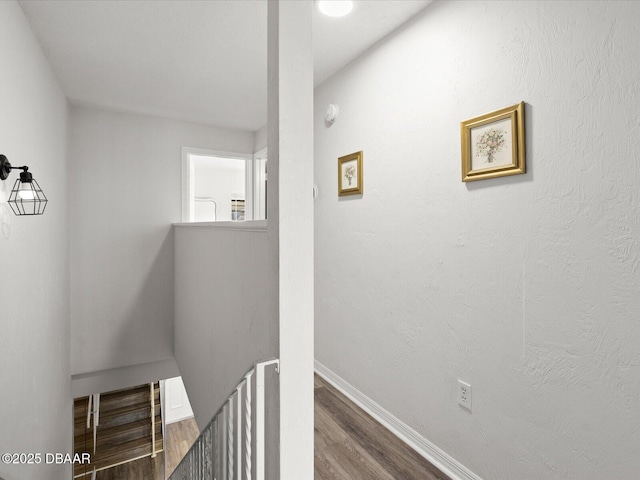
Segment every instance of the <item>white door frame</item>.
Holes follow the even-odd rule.
[[[266,169],[267,157],[267,149],[266,147],[253,154],[254,164],[254,173],[253,177],[254,185],[253,189],[254,199],[253,209],[254,215],[253,220],[262,220],[266,219],[266,197],[267,173]]]

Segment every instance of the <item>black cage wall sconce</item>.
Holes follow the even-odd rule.
[[[17,169],[22,170],[19,177],[15,182],[11,191],[8,202],[15,215],[43,215],[48,201],[41,188],[28,170],[28,166],[15,167],[11,166],[6,156],[0,154],[0,180],[6,180],[13,169]]]

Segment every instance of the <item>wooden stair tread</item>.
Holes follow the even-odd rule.
[[[101,398],[106,398],[112,396],[124,395],[144,391],[149,392],[149,383],[145,384],[135,386],[101,393]]]
[[[144,402],[149,403],[149,399],[150,393],[148,384],[141,387],[105,394],[101,394],[100,399],[100,409],[101,413],[113,409],[118,408],[122,406]],[[74,418],[86,416],[89,397],[84,397],[74,400]],[[154,387],[154,395],[155,403],[159,404],[160,396],[159,387]]]
[[[122,452],[136,450],[140,448],[147,447],[149,448],[149,452],[151,452],[151,436],[139,438],[117,445],[112,446],[105,448],[100,452],[96,452],[96,462],[105,461],[115,456],[119,456]],[[156,447],[162,448],[162,439],[156,439]]]
[[[93,451],[93,435],[92,431],[90,435],[82,436],[74,436],[74,451],[78,452],[83,451]]]
[[[133,394],[107,397],[103,398],[101,395],[100,402],[100,409],[101,413],[126,406],[144,402],[150,405],[150,393],[148,388],[146,391],[140,392]],[[154,390],[154,403],[159,404],[160,397],[158,388]]]
[[[150,419],[151,408],[148,402],[133,405],[112,410],[104,413],[100,413],[98,428],[109,428],[124,424],[133,422],[144,419]]]
[[[91,473],[93,469],[100,470],[142,457],[151,455],[151,441],[147,440],[144,444],[138,440],[131,442],[127,449],[114,449],[109,456],[100,456],[92,457],[91,464],[82,465],[78,464],[74,466],[74,476],[86,473]],[[163,452],[163,444],[162,440],[156,440],[156,454]]]
[[[117,443],[118,438],[132,439],[133,437],[151,436],[151,424],[150,419],[146,418],[140,420],[111,427],[104,428],[98,427],[97,438],[97,443],[98,449],[101,445]],[[84,434],[74,436],[74,444],[79,446],[83,445],[87,452],[89,447],[93,448],[93,432],[90,428],[85,436]],[[162,434],[161,416],[156,414],[155,421],[156,437],[161,436]]]
[[[93,425],[87,429],[88,396],[74,400],[74,447],[75,453],[89,452],[93,463],[89,465],[74,465],[74,476],[89,474],[95,469],[100,470],[152,454],[151,404],[151,394],[149,384],[100,394],[100,410],[96,441],[96,452],[94,456],[93,433]],[[163,451],[162,417],[160,403],[159,383],[155,382],[153,390],[156,453]]]
[[[132,416],[142,416],[145,411],[147,416],[150,416],[151,407],[149,401],[146,401],[124,406],[106,411],[100,410],[100,418],[99,416],[100,425],[108,425],[113,422],[113,419],[125,414],[136,414]],[[81,417],[74,420],[74,435],[80,435],[87,429],[86,414]],[[156,416],[160,415],[161,408],[158,401],[154,405]],[[92,426],[88,428],[91,430]]]
[[[101,469],[143,456],[151,455],[151,443],[149,439],[139,439],[121,445],[116,448],[108,449],[97,455],[92,464],[97,469]],[[163,444],[162,440],[156,440],[156,453],[163,451]]]

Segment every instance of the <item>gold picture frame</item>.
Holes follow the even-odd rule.
[[[518,104],[504,108],[461,122],[462,174],[462,181],[465,182],[526,173],[525,143],[524,102]]]
[[[338,158],[338,195],[342,196],[359,194],[363,194],[363,152],[361,151],[344,156]]]

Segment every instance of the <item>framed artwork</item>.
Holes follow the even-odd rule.
[[[461,122],[462,174],[462,181],[465,182],[525,173],[525,143],[524,102]]]
[[[360,151],[355,153],[338,158],[338,195],[342,196],[358,194],[363,194],[363,152]]]

